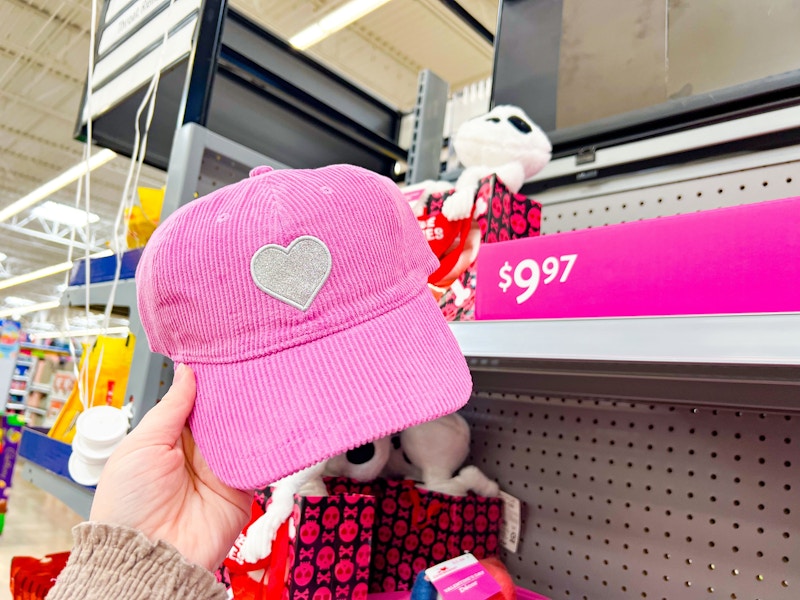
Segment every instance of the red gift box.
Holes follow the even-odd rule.
[[[43,600],[55,584],[57,577],[66,565],[70,552],[63,553],[51,554],[41,559],[30,557],[15,557],[11,559],[10,578],[10,587],[13,600]]]
[[[514,194],[495,175],[481,179],[476,197],[476,206],[487,206],[486,211],[475,219],[452,223],[447,221],[441,214],[443,203],[454,191],[431,194],[427,199],[423,215],[418,219],[434,252],[440,259],[441,267],[429,281],[439,299],[440,306],[447,320],[473,320],[475,316],[476,263],[480,244],[538,236],[540,232],[542,204],[521,194]]]

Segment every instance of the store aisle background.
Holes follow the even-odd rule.
[[[18,464],[11,491],[5,528],[0,538],[0,600],[10,599],[10,563],[13,556],[27,556],[42,557],[48,554],[69,550],[72,544],[71,528],[82,521],[81,517],[53,496],[32,485],[20,476],[20,464]]]

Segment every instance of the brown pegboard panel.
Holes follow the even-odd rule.
[[[553,204],[548,204],[546,192],[536,197],[544,203],[542,229],[542,235],[561,232],[693,212],[710,209],[772,200],[800,195],[800,160],[770,165],[695,179],[683,180],[657,185],[643,185],[633,190],[597,195],[581,195]],[[725,161],[720,161],[720,169],[724,169]]]
[[[525,503],[520,552],[503,556],[518,583],[558,600],[575,598],[586,600],[623,599],[691,600],[700,599],[794,600],[798,596],[800,555],[800,485],[797,481],[800,437],[796,434],[799,416],[718,409],[701,409],[644,403],[477,393],[463,413],[473,425],[473,462]]]

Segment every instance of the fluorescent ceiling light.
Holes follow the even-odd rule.
[[[22,198],[0,211],[0,223],[38,203],[77,180],[89,171],[93,171],[114,159],[117,155],[112,150],[104,149],[94,155],[88,161],[82,161],[34,190]]]
[[[129,335],[129,328],[126,326],[121,326],[117,327],[81,329],[31,334],[38,340],[47,339],[56,339],[74,337],[78,337],[102,335]]]
[[[303,50],[308,48],[370,13],[387,3],[390,0],[351,0],[292,37],[289,42],[293,47]]]
[[[87,226],[87,215],[85,210],[81,210],[65,204],[54,202],[49,200],[34,208],[32,213],[35,217],[76,228]],[[93,213],[89,213],[88,218],[88,223],[95,223],[101,220],[99,216]]]
[[[5,289],[39,279],[47,277],[70,270],[74,262],[69,261],[47,267],[18,276],[9,278],[4,280],[0,280],[0,290]],[[101,258],[115,254],[110,250],[103,250],[89,256],[90,259]]]
[[[56,308],[60,306],[60,300],[51,301],[30,305],[23,307],[18,307],[0,310],[0,318],[15,316]]]
[[[22,275],[3,280],[0,280],[0,289],[4,289],[32,281],[50,276],[70,270],[74,266],[72,262],[68,261],[47,267]]]
[[[28,306],[36,303],[35,301],[27,298],[23,298],[15,296],[7,296],[5,299],[5,304],[10,307],[19,307]]]

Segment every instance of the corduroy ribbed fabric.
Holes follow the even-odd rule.
[[[140,314],[152,350],[193,367],[197,380],[197,401],[189,423],[204,458],[221,481],[243,490],[262,487],[306,467],[367,442],[457,410],[465,404],[473,387],[466,362],[427,286],[427,276],[439,267],[406,201],[393,181],[357,167],[342,165],[313,170],[254,169],[250,178],[189,203],[174,213],[153,233],[136,271]],[[285,248],[304,235],[319,239],[330,252],[330,274],[306,311],[263,291],[250,271],[252,258],[267,244]]]

